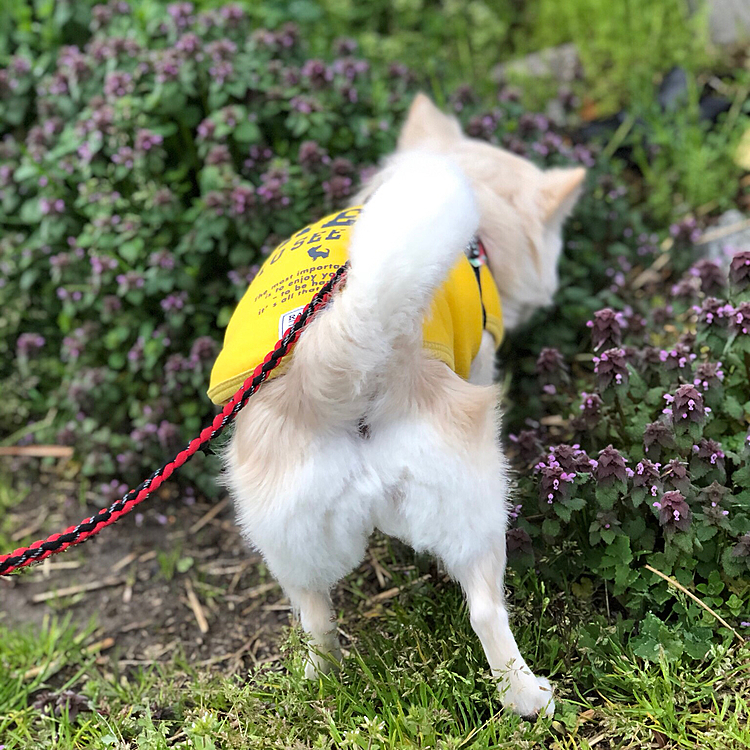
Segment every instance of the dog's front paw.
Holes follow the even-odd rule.
[[[525,673],[521,675],[515,675],[509,684],[502,684],[499,688],[504,706],[512,710],[519,715],[532,718],[539,715],[554,716],[555,704],[553,697],[553,687],[545,677],[536,677],[530,673]]]

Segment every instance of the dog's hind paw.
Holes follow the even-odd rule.
[[[542,715],[549,717],[553,716],[555,709],[555,703],[553,697],[553,687],[547,678],[530,675],[528,679],[524,679],[520,685],[516,680],[511,688],[501,692],[503,704],[521,716],[532,718]]]

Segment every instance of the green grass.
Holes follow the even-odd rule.
[[[246,674],[228,675],[193,670],[183,657],[145,672],[121,672],[114,656],[95,660],[97,634],[91,626],[80,630],[62,620],[48,619],[40,630],[0,631],[0,742],[9,750],[32,748],[275,748],[557,748],[564,749],[646,747],[729,749],[750,747],[750,647],[717,642],[704,662],[697,665],[662,655],[652,664],[632,655],[623,627],[612,626],[569,593],[550,594],[527,578],[516,600],[515,630],[523,651],[539,672],[549,674],[556,684],[558,707],[554,718],[529,722],[502,711],[459,593],[451,583],[420,581],[408,587],[388,606],[360,607],[357,618],[343,612],[346,630],[354,642],[339,674],[310,684],[303,677],[303,647],[297,630],[289,630],[282,662]],[[50,716],[32,705],[42,689],[73,691],[88,697],[92,711]]]

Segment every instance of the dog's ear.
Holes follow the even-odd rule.
[[[547,225],[561,225],[573,209],[580,195],[587,170],[581,167],[562,169],[551,169],[544,172],[542,184],[540,191],[540,200],[544,220]]]
[[[456,119],[446,115],[437,108],[427,95],[420,92],[416,96],[411,105],[404,125],[399,136],[398,143],[399,150],[404,150],[417,148],[428,143],[433,147],[450,144],[462,137],[462,132],[459,124]]]

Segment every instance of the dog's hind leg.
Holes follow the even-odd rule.
[[[504,602],[503,581],[505,562],[505,549],[490,552],[476,562],[460,570],[452,571],[461,584],[466,594],[470,613],[471,623],[483,646],[494,677],[498,680],[501,698],[505,706],[524,716],[532,716],[542,713],[550,716],[555,712],[550,683],[544,678],[535,676],[521,655],[510,627],[508,613]]]
[[[309,637],[309,648],[308,657],[305,667],[305,675],[307,679],[316,679],[319,675],[328,673],[341,660],[341,651],[337,633],[336,618],[329,593],[290,587],[287,591],[294,609],[298,611],[302,627]]]
[[[510,628],[503,587],[509,486],[509,471],[497,439],[496,389],[466,383],[437,360],[424,360],[409,382],[406,363],[391,380],[392,386],[384,395],[372,419],[371,458],[386,486],[399,488],[377,524],[380,529],[407,541],[418,550],[431,552],[441,559],[452,576],[460,582],[467,596],[472,625],[482,643],[504,704],[522,715],[549,713],[553,707],[549,682],[534,676],[521,655]]]

